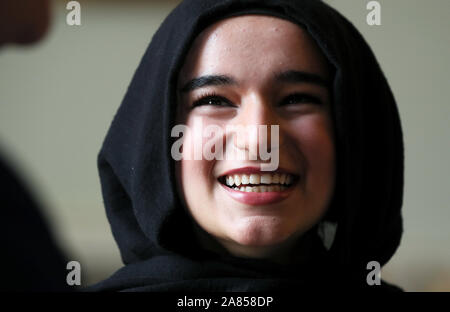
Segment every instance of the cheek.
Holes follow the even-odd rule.
[[[203,153],[203,149],[206,145],[208,138],[202,136],[204,127],[208,125],[207,123],[197,129],[200,132],[196,133],[190,131],[196,128],[192,123],[188,122],[187,125],[189,129],[185,136],[182,147],[182,158],[179,162],[179,174],[178,179],[181,183],[180,188],[183,192],[185,199],[193,204],[207,200],[207,195],[212,194],[215,183],[214,177],[212,171],[214,164],[214,160],[209,160],[204,157]]]
[[[315,160],[316,157],[319,161],[320,158],[322,162],[325,161],[324,165],[334,162],[334,146],[332,129],[330,125],[329,119],[323,116],[315,116],[306,120],[300,125],[299,130],[301,134],[301,138],[302,142],[306,147],[306,152],[309,154],[311,162]]]
[[[334,188],[335,170],[335,154],[334,137],[330,119],[325,115],[318,115],[305,116],[294,122],[291,128],[293,137],[304,158],[307,174],[312,183],[318,187],[329,189]]]
[[[213,182],[208,174],[210,171],[208,162],[203,160],[181,160],[180,167],[179,190],[183,200],[184,205],[193,217],[199,224],[201,220],[208,218],[208,209],[212,206],[214,193]]]
[[[183,142],[183,149],[182,153],[183,157],[179,162],[179,188],[183,198],[185,206],[195,221],[210,232],[214,229],[216,222],[214,217],[215,205],[216,202],[214,192],[217,185],[216,181],[212,172],[215,162],[214,160],[208,160],[202,155],[201,159],[194,159],[192,151],[195,145],[201,146],[205,146],[207,139],[200,137],[196,137],[189,133]]]

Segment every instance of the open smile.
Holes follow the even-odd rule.
[[[274,172],[261,172],[259,168],[248,167],[232,170],[219,177],[218,180],[230,196],[234,199],[242,203],[252,205],[262,205],[275,203],[285,199],[289,196],[294,187],[298,182],[300,178],[299,176],[283,170],[278,170]]]

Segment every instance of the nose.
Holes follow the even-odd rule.
[[[274,127],[280,127],[280,120],[270,101],[266,98],[258,93],[253,93],[245,97],[243,97],[239,107],[238,114],[234,120],[234,125],[239,131],[234,133],[233,143],[235,148],[248,154],[249,159],[254,160],[260,160],[260,151],[270,153],[272,148],[277,148],[281,145],[279,133]]]

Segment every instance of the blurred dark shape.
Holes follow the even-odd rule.
[[[0,158],[0,196],[1,200],[0,215],[0,241],[2,248],[2,254],[0,262],[1,291],[62,291],[69,290],[66,280],[66,265],[67,261],[57,246],[41,213],[41,209],[26,187],[11,168],[5,164],[4,160]]]
[[[48,30],[50,21],[50,8],[48,0],[0,0],[0,45],[7,43],[29,44],[34,43],[42,38]]]
[[[0,154],[0,243],[2,247],[0,261],[0,291],[68,291],[73,289],[66,282],[66,258],[56,244],[54,239],[42,214],[42,210],[25,185],[13,170],[6,163]],[[40,40],[45,34],[49,26],[50,9],[48,0],[0,0],[0,46],[7,43],[30,44]]]

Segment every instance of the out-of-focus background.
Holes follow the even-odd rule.
[[[53,0],[51,28],[45,39],[33,46],[21,47],[11,45],[0,48],[0,150],[31,188],[45,209],[44,213],[60,246],[70,259],[80,261],[83,274],[82,285],[88,285],[106,278],[122,265],[117,247],[113,239],[104,211],[96,163],[96,157],[103,139],[134,72],[154,32],[166,16],[179,2],[174,0],[148,1],[81,1],[81,26],[69,26],[66,22],[68,1]],[[383,270],[382,277],[408,291],[450,291],[450,165],[448,161],[450,157],[450,107],[447,93],[450,89],[450,44],[448,38],[450,27],[450,0],[381,0],[381,26],[369,26],[366,21],[368,0],[326,0],[359,29],[374,51],[386,75],[398,103],[404,132],[406,154],[405,159],[404,234],[400,248]]]

